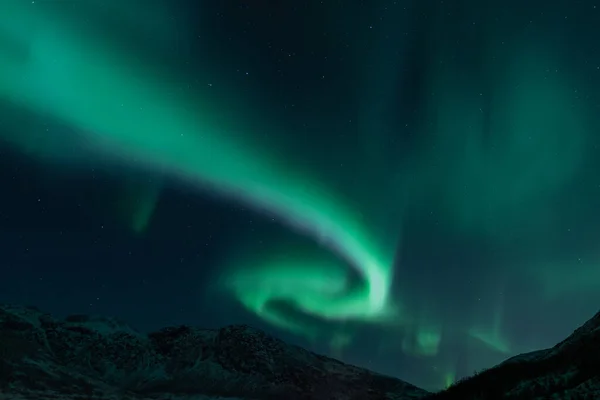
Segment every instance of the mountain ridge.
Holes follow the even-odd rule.
[[[146,334],[137,331],[117,319],[91,315],[72,315],[60,320],[34,307],[0,304],[0,400],[44,400],[48,399],[91,400],[277,400],[399,400],[416,399],[431,400],[558,399],[587,400],[600,399],[600,311],[561,342],[550,348],[514,356],[491,368],[457,382],[444,391],[430,393],[402,380],[372,372],[286,343],[248,325],[232,325],[217,329],[205,329],[187,326],[168,327]]]
[[[600,311],[569,336],[551,348],[535,351],[514,356],[495,366],[469,377],[464,378],[445,390],[427,397],[426,400],[467,399],[478,400],[511,399],[515,400],[558,399],[583,400],[600,400]]]
[[[196,328],[187,326],[169,327],[147,334],[139,333],[117,320],[95,316],[75,315],[59,320],[33,307],[0,305],[0,398],[15,399],[21,396],[30,400],[60,398],[79,400],[95,399],[100,400],[116,399],[129,400],[234,398],[253,399],[285,399],[398,400],[421,398],[429,393],[396,378],[385,376],[329,358],[283,342],[247,325],[233,325],[215,330]]]

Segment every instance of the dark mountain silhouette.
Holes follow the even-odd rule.
[[[167,328],[147,335],[136,332],[125,324],[112,319],[83,315],[70,316],[64,320],[58,320],[36,308],[0,305],[0,399],[21,400],[61,399],[84,400],[144,400],[275,399],[298,400],[302,399],[353,400],[415,399],[425,396],[427,392],[400,380],[378,374],[325,357],[285,343],[249,326],[229,326],[215,331],[184,326]]]
[[[307,351],[274,338],[261,331],[242,325],[229,326],[216,331],[184,326],[167,328],[148,334],[142,334],[114,319],[85,315],[73,315],[61,321],[33,307],[0,305],[0,400],[43,400],[48,399],[93,400],[253,400],[386,400],[421,399],[425,400],[550,399],[600,399],[600,312],[560,343],[551,348],[513,357],[494,367],[458,382],[446,390],[433,394],[395,378],[385,376]]]
[[[567,338],[550,349],[536,351],[515,356],[494,367],[479,373],[472,377],[463,379],[444,391],[427,397],[428,400],[460,399],[465,400],[521,399],[526,400],[543,399],[600,400],[600,312],[599,312]]]

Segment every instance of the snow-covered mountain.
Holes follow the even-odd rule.
[[[44,400],[49,399],[72,400],[151,400],[265,399],[392,400],[423,398],[429,393],[405,382],[331,359],[285,343],[262,332],[246,326],[229,326],[215,331],[184,326],[166,328],[150,334],[142,334],[113,319],[82,315],[78,315],[59,320],[35,308],[0,305],[0,400]]]
[[[398,379],[377,374],[285,343],[253,328],[237,325],[211,330],[183,326],[166,328],[149,334],[142,334],[114,319],[77,314],[61,321],[33,307],[0,305],[0,400],[210,400],[214,399],[231,400],[393,400],[416,399],[430,400],[557,399],[600,399],[600,312],[564,340],[552,348],[515,356],[496,366],[457,383],[444,391],[432,394]]]
[[[550,349],[536,351],[515,356],[494,367],[484,371],[472,377],[462,380],[448,389],[426,398],[432,400],[460,399],[465,400],[521,399],[525,400],[544,399],[585,400],[600,400],[600,312],[599,312],[567,338]]]

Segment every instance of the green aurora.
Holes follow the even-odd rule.
[[[172,89],[167,78],[149,71],[128,52],[119,51],[119,46],[93,30],[82,32],[85,28],[78,24],[79,19],[66,13],[55,15],[52,5],[46,8],[13,3],[3,14],[13,16],[6,24],[8,39],[26,48],[27,57],[9,59],[3,64],[1,91],[7,101],[35,112],[47,113],[77,129],[93,152],[111,156],[116,160],[133,159],[138,166],[159,169],[172,175],[245,202],[285,220],[290,226],[318,239],[354,267],[367,283],[358,293],[345,293],[345,287],[339,287],[344,301],[330,302],[317,290],[299,292],[294,285],[286,287],[284,296],[294,296],[304,310],[327,318],[377,320],[390,313],[388,300],[391,280],[393,255],[381,248],[353,212],[319,183],[303,176],[301,172],[290,170],[266,152],[236,142],[229,126],[211,122],[210,110],[192,96],[163,96]],[[274,282],[257,295],[256,288],[235,291],[246,306],[258,313],[263,313],[264,297],[271,285],[280,286],[291,278]],[[36,147],[20,133],[7,139],[18,146]],[[280,279],[290,274],[299,278],[297,267],[281,265]],[[48,155],[45,144],[34,149],[37,155],[61,157],[61,151]],[[269,275],[272,265],[256,273],[257,277]],[[314,270],[326,271],[321,278],[330,281],[328,266]],[[57,146],[61,138],[45,138]],[[279,317],[268,317],[288,325]],[[318,276],[308,278],[314,282]],[[312,289],[310,283],[303,288]]]

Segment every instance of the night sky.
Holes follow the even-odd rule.
[[[513,0],[232,1],[4,0],[0,6],[0,302],[32,304],[54,314],[91,313],[119,317],[143,332],[178,323],[213,328],[235,323],[249,323],[287,341],[434,390],[515,354],[554,345],[600,309],[600,3],[596,0],[519,1]]]

